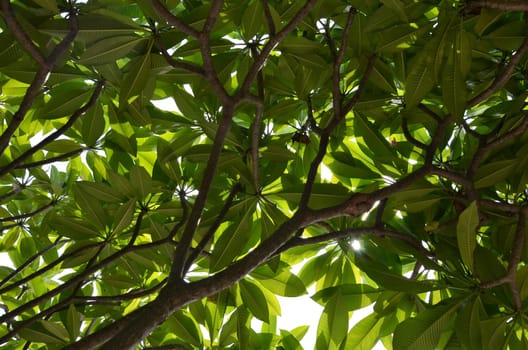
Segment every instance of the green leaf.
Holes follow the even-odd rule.
[[[453,46],[453,51],[449,60],[445,67],[442,78],[442,85],[443,99],[448,110],[458,122],[463,121],[462,120],[466,106],[466,87],[461,68],[460,47],[456,45]]]
[[[471,302],[467,303],[458,314],[455,327],[458,338],[467,349],[483,349],[482,339],[483,335],[481,332],[481,322],[480,313],[483,308],[480,298],[478,296]]]
[[[97,237],[99,233],[90,223],[84,220],[78,220],[73,218],[60,216],[61,217],[55,217],[50,223],[51,226],[57,229],[58,233],[63,236],[72,238],[76,240],[86,240]]]
[[[514,159],[510,160],[503,160],[490,163],[482,165],[477,171],[475,176],[475,180],[474,184],[476,189],[492,186],[503,180],[507,179],[513,172],[518,165],[518,161]]]
[[[50,152],[59,153],[66,153],[79,150],[83,148],[83,147],[74,141],[72,140],[66,139],[63,139],[59,140],[55,140],[46,145],[43,149],[44,149]]]
[[[75,341],[79,335],[80,334],[81,322],[81,314],[78,312],[73,304],[70,304],[70,305],[67,312],[66,320],[64,324],[70,336],[69,338],[71,341]]]
[[[151,177],[147,171],[143,167],[137,166],[133,166],[130,172],[130,183],[136,194],[138,199],[141,200],[145,199],[152,191],[152,181]]]
[[[211,273],[222,269],[230,264],[234,259],[242,254],[242,249],[246,244],[250,236],[254,209],[256,205],[256,201],[254,200],[247,204],[247,207],[237,220],[238,221],[232,224],[223,232],[215,243],[212,254],[210,266]]]
[[[89,110],[88,110],[82,118],[82,137],[87,146],[91,147],[95,145],[102,135],[105,129],[105,120],[101,104],[97,103]]]
[[[363,284],[342,284],[337,286],[323,289],[314,294],[311,298],[317,302],[324,305],[329,299],[337,293],[339,293],[344,296],[345,301],[344,306],[348,312],[365,307],[371,304],[376,300],[380,293],[379,290],[369,285]]]
[[[298,277],[287,270],[283,270],[278,273],[274,273],[266,264],[256,269],[250,275],[255,278],[267,289],[275,294],[287,297],[294,297],[304,295],[306,294],[306,289],[303,282]]]
[[[255,284],[247,280],[242,280],[239,282],[240,290],[240,294],[245,306],[247,307],[254,316],[264,322],[270,322],[270,312],[268,307],[268,303],[262,290]]]
[[[381,287],[396,291],[400,291],[415,294],[442,288],[436,281],[420,280],[409,279],[403,276],[390,271],[387,267],[380,263],[365,255],[359,255],[355,258],[356,265],[367,274]]]
[[[321,316],[318,327],[317,345],[318,349],[323,344],[328,344],[328,349],[336,349],[346,336],[348,328],[348,312],[344,306],[345,304],[345,298],[340,293],[336,293],[327,303]]]
[[[78,88],[72,87],[71,84],[64,84],[54,92],[49,102],[45,104],[43,108],[39,109],[37,113],[37,117],[43,119],[54,119],[66,116],[69,116],[87,102],[92,94],[92,91],[88,90],[84,87]]]
[[[509,21],[502,26],[485,36],[484,38],[488,40],[496,47],[503,50],[517,50],[521,45],[524,39],[525,39],[524,24],[522,21]]]
[[[346,188],[339,184],[321,183],[315,183],[309,201],[309,207],[313,209],[317,209],[334,205],[340,204],[350,197]],[[303,189],[303,186],[287,186],[280,192],[274,194],[296,205],[300,200]]]
[[[345,349],[349,349],[366,350],[372,349],[377,342],[380,335],[382,325],[384,320],[375,314],[370,314],[372,315],[367,316],[357,323],[350,331],[347,336],[345,344]]]
[[[461,302],[459,301],[450,305],[433,307],[434,308],[426,309],[419,313],[417,317],[405,320],[396,327],[393,338],[393,346],[394,350],[412,350],[435,349],[437,345],[441,333],[452,319]]]
[[[388,142],[381,134],[378,129],[373,126],[361,112],[356,112],[354,119],[354,127],[357,136],[362,136],[365,144],[373,151],[377,158],[393,157],[394,151],[391,147]]]
[[[118,193],[115,192],[113,187],[103,183],[95,183],[82,181],[76,183],[76,186],[80,188],[83,192],[88,193],[95,198],[102,201],[109,202],[121,202],[124,197]]]
[[[248,41],[252,39],[257,33],[262,30],[264,24],[263,9],[260,1],[251,1],[248,7],[246,8],[242,17],[242,26],[244,38]]]
[[[406,108],[411,109],[417,106],[421,101],[434,86],[434,76],[433,71],[434,67],[429,56],[425,53],[421,53],[412,64],[405,82],[405,91],[404,96]]]
[[[106,225],[106,216],[99,202],[82,188],[83,187],[74,186],[73,191],[74,189],[75,198],[77,203],[82,210],[83,216],[87,219],[92,223],[94,227],[100,230],[104,229]]]
[[[47,329],[42,326],[41,321],[37,326],[31,327],[26,327],[19,331],[21,337],[27,341],[39,343],[52,344],[65,344],[65,341],[56,337],[54,334],[50,334]]]
[[[407,22],[408,21],[404,4],[399,0],[382,0],[382,3],[396,13],[400,20]]]
[[[198,329],[198,326],[194,320],[184,312],[178,310],[174,315],[167,320],[167,323],[170,327],[172,333],[173,331],[175,335],[187,343],[199,347],[203,342],[201,335]]]
[[[152,40],[146,54],[137,58],[132,64],[129,72],[125,76],[121,88],[119,98],[119,104],[120,108],[126,107],[134,97],[138,96],[146,85],[149,78],[151,61],[150,49],[152,45]]]
[[[457,240],[460,253],[463,262],[468,266],[471,271],[473,271],[474,251],[477,244],[476,234],[477,236],[477,228],[479,225],[479,214],[476,201],[473,201],[459,216],[457,224]]]
[[[135,210],[136,201],[135,199],[131,199],[119,207],[114,216],[115,219],[112,232],[113,234],[118,233],[130,225],[132,221]]]
[[[90,46],[80,57],[77,61],[77,63],[85,65],[99,65],[113,62],[124,57],[133,49],[146,39],[135,35],[131,36],[127,35],[128,36],[118,36],[106,38],[103,39]]]

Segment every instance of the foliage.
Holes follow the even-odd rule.
[[[277,330],[276,320],[281,311],[276,296],[296,297],[315,287],[313,299],[324,307],[317,331],[317,349],[369,349],[380,339],[388,349],[527,349],[528,247],[525,238],[528,208],[527,23],[525,3],[502,1],[324,0],[291,1],[113,0],[61,1],[1,0],[0,71],[2,129],[0,139],[0,246],[16,267],[0,266],[0,341],[10,349],[132,349],[139,348],[296,349],[307,329]],[[353,311],[372,304],[374,312],[352,327],[348,323]],[[250,329],[252,318],[263,322],[262,330]],[[167,99],[176,106],[168,110],[157,102]],[[291,273],[293,265],[303,264],[298,274]],[[360,250],[353,250],[352,241],[360,242]]]

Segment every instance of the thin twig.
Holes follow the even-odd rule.
[[[413,137],[410,132],[408,127],[408,123],[407,118],[403,117],[402,120],[402,130],[404,135],[408,142],[409,142],[413,145],[423,150],[427,149],[427,145],[424,144]]]
[[[247,94],[252,83],[256,78],[258,71],[260,71],[271,52],[290,32],[294,30],[297,26],[311,10],[315,3],[315,0],[308,0],[305,4],[296,14],[289,23],[274,36],[270,37],[269,41],[265,44],[260,53],[260,54],[250,68],[240,88],[239,95],[244,96]]]
[[[64,134],[81,116],[94,106],[102,91],[104,86],[104,82],[100,80],[97,84],[88,102],[83,106],[74,112],[66,123],[58,129],[42,140],[36,145],[32,147],[28,150],[5,166],[0,169],[0,176],[4,175],[16,168],[27,159],[53,141]]]
[[[12,137],[22,122],[25,116],[31,107],[35,99],[41,91],[41,88],[48,78],[51,71],[58,61],[66,51],[77,34],[78,30],[78,22],[74,11],[71,11],[69,18],[70,29],[68,33],[60,43],[56,45],[49,57],[42,62],[43,58],[39,51],[38,57],[33,55],[37,55],[36,51],[36,47],[32,48],[25,42],[27,35],[18,23],[12,12],[9,0],[2,0],[1,5],[7,20],[10,21],[10,27],[17,38],[20,37],[21,45],[25,47],[36,60],[40,63],[40,67],[27,90],[20,104],[11,121],[0,137],[0,156],[6,150]]]
[[[190,213],[179,243],[175,252],[169,280],[172,282],[183,278],[183,274],[187,257],[196,229],[198,223],[200,219],[207,200],[208,193],[215,175],[218,162],[219,161],[225,138],[226,138],[230,129],[232,123],[233,107],[229,106],[224,106],[222,113],[222,118],[219,124],[215,137],[209,159],[205,168],[204,173],[194,205]]]
[[[252,170],[253,182],[255,191],[259,196],[261,191],[260,188],[259,163],[259,150],[260,132],[263,115],[263,108],[262,101],[264,101],[264,80],[262,72],[263,71],[259,71],[257,75],[257,85],[258,97],[261,102],[255,105],[256,110],[255,113],[255,117],[251,127],[251,150]],[[251,51],[252,55],[255,59],[258,55],[257,49],[255,45],[251,45]]]
[[[48,63],[45,57],[37,46],[33,42],[17,21],[15,14],[12,8],[9,0],[2,0],[0,3],[0,7],[4,15],[7,26],[21,45],[29,54],[39,65],[39,66],[49,70]]]
[[[346,114],[350,112],[359,100],[364,90],[372,72],[374,67],[374,64],[377,58],[377,54],[374,54],[369,57],[366,69],[358,85],[358,87],[354,95],[343,107],[341,113],[340,119],[335,118],[332,120],[333,124],[337,125],[340,121],[342,119],[346,116]],[[326,129],[332,130],[335,126],[331,124]]]
[[[307,101],[307,113],[309,125],[311,130],[315,132],[317,135],[321,135],[321,134],[323,130],[318,126],[313,113],[313,108],[312,101],[310,96],[308,96]]]
[[[70,242],[70,240],[60,240],[60,238],[48,246],[44,248],[29,258],[22,264],[19,266],[0,281],[0,287],[9,281],[9,280],[18,275],[35,260],[38,259],[44,254],[59,245]]]
[[[268,2],[267,0],[261,0],[267,25],[268,27],[269,34],[270,36],[274,36],[276,31],[275,26]]]
[[[492,0],[476,1],[470,0],[472,1],[467,1],[467,5],[471,8],[475,8],[482,7],[487,8],[498,9],[508,11],[528,11],[528,3],[524,2],[500,1]]]
[[[524,119],[520,125],[514,129],[494,139],[494,140],[479,147],[472,160],[471,164],[469,168],[471,174],[474,174],[484,158],[488,152],[512,139],[524,133],[528,128],[528,113],[525,112]]]
[[[516,281],[516,275],[519,264],[521,260],[522,250],[523,252],[526,232],[526,213],[527,209],[526,208],[519,213],[519,216],[515,236],[512,245],[512,251],[509,259],[508,268],[506,275],[498,279],[482,283],[478,286],[483,289],[488,289],[499,286],[503,284],[508,284],[512,293],[515,305],[517,311],[521,310],[522,306],[522,302]]]
[[[138,217],[134,226],[134,231],[133,229],[132,235],[127,245],[127,247],[133,246],[139,234],[144,216],[147,212],[145,209],[142,209],[138,215]]]
[[[20,164],[15,167],[15,169],[28,169],[45,165],[57,162],[66,161],[75,156],[80,154],[86,150],[90,149],[89,148],[83,147],[79,148],[79,149],[62,154],[58,156],[47,158],[40,161],[33,162],[29,163]]]
[[[226,200],[224,205],[216,217],[213,223],[210,227],[207,232],[204,236],[200,241],[197,246],[192,252],[186,262],[184,271],[187,272],[198,257],[204,250],[205,246],[211,241],[215,233],[222,222],[225,216],[232,205],[236,194],[240,191],[242,186],[238,182],[232,189],[229,194]]]
[[[155,37],[155,42],[158,48],[169,65],[176,69],[180,69],[185,70],[202,76],[206,76],[204,70],[199,66],[189,62],[179,61],[175,60],[168,52],[161,40],[158,34]]]
[[[336,48],[332,48],[334,44],[327,29],[327,36],[329,40],[329,45],[333,54],[335,57],[333,66],[332,83],[332,92],[334,116],[334,119],[342,119],[346,113],[343,114],[341,110],[343,97],[340,90],[340,85],[341,77],[340,73],[341,65],[345,57],[345,53],[354,16],[357,12],[355,8],[350,7],[342,36],[341,44],[338,52],[335,52]],[[370,74],[367,69],[366,75]]]
[[[155,11],[171,25],[180,31],[196,39],[198,39],[200,32],[193,28],[177,18],[160,3],[159,0],[151,0],[150,2]]]
[[[414,239],[411,236],[394,231],[371,226],[370,228],[353,228],[344,230],[336,231],[321,235],[307,238],[293,238],[280,249],[279,253],[294,247],[309,245],[346,238],[355,237],[361,235],[370,235],[378,237],[389,237],[396,238],[408,244],[417,250],[423,252],[423,247]]]
[[[29,218],[38,214],[50,208],[56,204],[57,202],[53,200],[47,204],[37,209],[30,212],[14,216],[8,217],[0,218],[0,223],[13,221],[17,221]]]
[[[419,109],[425,113],[437,122],[439,123],[442,122],[443,118],[441,118],[438,114],[434,112],[425,105],[421,103],[418,105],[418,109]]]
[[[525,19],[525,33],[524,40],[521,46],[512,56],[508,65],[503,70],[499,71],[495,79],[491,85],[484,91],[470,100],[467,104],[467,108],[472,107],[484,101],[493,94],[503,87],[513,74],[517,66],[525,54],[528,50],[528,19]]]

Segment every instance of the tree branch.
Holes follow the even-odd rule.
[[[262,68],[265,62],[274,48],[297,26],[310,11],[315,4],[315,0],[308,0],[305,4],[288,24],[275,35],[270,37],[269,41],[263,47],[258,57],[250,68],[241,86],[239,93],[240,96],[245,96],[249,91],[249,89],[257,74]]]
[[[214,236],[214,234],[222,222],[229,209],[230,209],[237,193],[241,190],[242,186],[238,182],[232,189],[229,194],[226,200],[224,205],[216,217],[215,220],[207,232],[201,240],[197,246],[190,255],[186,262],[184,272],[187,272],[198,257],[204,249]]]
[[[528,50],[528,19],[525,19],[525,38],[520,48],[513,54],[507,67],[498,73],[493,83],[484,91],[470,100],[467,104],[467,108],[472,107],[484,101],[493,94],[503,87],[513,74],[515,69],[525,54]]]
[[[300,246],[309,245],[346,238],[354,237],[362,235],[370,235],[378,237],[389,237],[396,238],[408,244],[417,250],[423,252],[424,250],[422,246],[414,239],[411,236],[394,231],[377,227],[371,227],[367,228],[353,228],[344,230],[336,231],[321,235],[307,238],[295,237],[291,239],[276,252],[277,255],[289,249]]]
[[[48,246],[38,252],[29,258],[22,264],[19,266],[0,281],[0,286],[2,286],[8,282],[9,280],[18,275],[27,267],[34,261],[39,258],[44,254],[52,249],[57,247],[59,245],[70,242],[70,240],[60,240],[60,238]]]
[[[217,130],[210,155],[204,173],[197,197],[196,197],[194,205],[191,211],[180,240],[175,252],[169,280],[170,282],[182,280],[186,260],[197,225],[201,217],[203,209],[205,205],[210,188],[215,175],[217,166],[223,146],[225,140],[231,127],[233,110],[231,106],[224,106],[222,113],[222,118]]]
[[[85,151],[89,149],[90,148],[83,147],[76,150],[65,153],[58,156],[53,157],[44,159],[43,160],[34,162],[21,164],[17,165],[14,169],[28,169],[45,165],[55,163],[55,162],[66,161],[75,156],[80,154]]]
[[[29,218],[46,210],[50,208],[56,204],[56,201],[52,201],[47,204],[31,212],[18,215],[9,217],[0,218],[0,223],[12,221],[16,221],[25,219]]]
[[[341,111],[342,101],[342,95],[340,89],[340,71],[341,65],[345,57],[346,48],[348,44],[348,40],[354,16],[357,12],[355,8],[350,7],[347,17],[346,23],[343,32],[342,36],[341,45],[337,53],[334,53],[335,57],[334,59],[332,79],[332,92],[334,115],[334,119],[343,118],[344,116]],[[330,49],[334,45],[329,33],[327,31],[327,35],[329,39]]]
[[[406,117],[402,117],[402,130],[404,135],[408,142],[409,142],[416,147],[425,150],[427,149],[427,145],[424,144],[413,137],[410,132],[408,128],[408,122]]]
[[[268,28],[269,34],[270,36],[274,36],[276,31],[275,26],[268,2],[267,0],[261,0]]]
[[[155,37],[155,42],[163,56],[169,65],[176,69],[182,69],[205,77],[205,73],[203,69],[199,66],[188,62],[180,61],[175,60],[167,51],[158,34]]]
[[[45,83],[48,78],[51,71],[61,57],[66,51],[78,32],[78,22],[74,10],[70,12],[69,22],[70,26],[69,32],[61,42],[55,46],[50,56],[42,64],[43,57],[33,44],[29,45],[24,43],[26,39],[30,41],[26,34],[19,25],[13,13],[8,0],[2,0],[1,5],[7,22],[11,24],[10,28],[14,33],[16,37],[20,37],[21,43],[39,63],[40,67],[35,76],[32,82],[26,91],[23,99],[8,126],[0,137],[0,155],[2,155],[9,144],[11,138],[20,125],[40,91],[41,86]],[[39,52],[38,57],[32,55],[37,54],[35,50]]]
[[[0,177],[6,174],[17,167],[27,159],[63,134],[87,111],[94,106],[100,95],[104,86],[104,82],[100,80],[97,84],[88,102],[83,106],[75,111],[66,123],[58,129],[38,143],[38,144],[28,150],[5,166],[0,169]]]
[[[21,45],[38,64],[41,68],[50,69],[47,60],[40,50],[33,42],[17,21],[15,14],[12,8],[9,0],[1,0],[0,5],[1,11],[3,12],[4,16],[7,26]]]
[[[522,302],[516,281],[516,273],[521,259],[522,251],[524,248],[524,244],[526,232],[526,218],[528,209],[524,207],[524,210],[520,211],[515,236],[512,245],[512,251],[509,259],[508,268],[506,275],[498,279],[482,283],[478,286],[483,289],[490,289],[507,283],[511,290],[516,310],[516,311],[520,311],[522,307]]]
[[[261,190],[260,187],[259,164],[259,151],[260,131],[263,115],[264,88],[264,80],[263,76],[262,71],[259,71],[257,75],[257,84],[258,96],[260,103],[256,104],[255,118],[252,124],[251,129],[251,149],[252,169],[253,181],[256,195],[260,195]],[[251,52],[253,57],[256,58],[258,55],[257,49],[255,45],[251,45]]]
[[[180,20],[176,17],[170,12],[157,0],[150,0],[151,5],[158,15],[165,19],[168,23],[180,31],[196,39],[198,39],[200,32],[196,30]]]
[[[467,5],[471,8],[476,8],[480,7],[498,9],[508,11],[528,11],[528,4],[524,2],[500,1],[493,0],[475,1],[471,0],[467,1]]]

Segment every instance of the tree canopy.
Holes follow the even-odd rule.
[[[308,328],[278,329],[276,320],[281,311],[276,296],[297,297],[314,288],[311,298],[324,307],[317,330],[317,349],[371,349],[380,339],[388,349],[528,349],[528,244],[525,239],[528,208],[528,63],[528,5],[524,2],[497,1],[331,0],[254,0],[250,1],[190,0],[38,0],[0,0],[2,18],[0,38],[0,250],[9,255],[14,267],[0,265],[0,343],[11,349],[297,349]],[[373,304],[373,312],[351,328],[349,321],[353,311]],[[262,320],[262,329],[251,329],[252,319]]]

